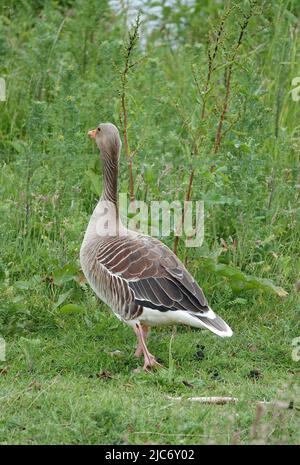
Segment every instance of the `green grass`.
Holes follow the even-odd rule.
[[[210,335],[187,329],[178,329],[172,345],[172,365],[168,369],[168,355],[171,330],[153,330],[150,346],[165,364],[166,368],[151,374],[135,374],[132,370],[140,365],[133,357],[135,338],[130,329],[120,325],[104,310],[98,323],[88,327],[82,322],[74,321],[73,317],[66,320],[64,328],[29,339],[8,339],[8,371],[1,379],[1,414],[0,443],[23,443],[28,444],[51,443],[113,443],[117,444],[160,443],[172,444],[215,443],[229,444],[238,435],[238,442],[294,443],[298,441],[298,430],[299,412],[267,405],[259,423],[257,436],[250,433],[256,414],[256,401],[291,400],[296,398],[296,387],[289,369],[289,353],[284,351],[277,331],[276,343],[264,342],[275,330],[265,329],[266,334],[253,336],[249,330],[236,335],[231,341],[222,341]],[[192,403],[185,399],[190,396],[211,396],[236,396],[241,401],[236,405],[212,406]],[[204,360],[197,360],[197,343],[204,347]],[[251,377],[252,369],[259,370],[259,379]],[[167,396],[183,396],[181,401],[169,400]],[[117,355],[111,355],[116,349],[122,351]]]
[[[85,134],[101,120],[119,124],[119,73],[124,61],[123,43],[126,36],[123,14],[115,15],[104,0],[98,16],[98,1],[23,1],[21,9],[15,1],[2,1],[0,16],[0,75],[7,80],[7,101],[0,103],[0,336],[6,339],[7,359],[0,362],[0,443],[27,444],[155,444],[299,443],[299,362],[292,360],[293,338],[300,336],[299,317],[300,229],[299,126],[300,104],[291,99],[291,80],[299,75],[298,2],[274,0],[260,4],[261,11],[251,20],[233,72],[230,102],[220,150],[214,154],[214,139],[224,93],[224,70],[238,34],[236,17],[242,13],[235,9],[226,22],[226,37],[217,56],[218,68],[211,82],[205,121],[200,122],[201,102],[192,76],[191,65],[196,69],[201,83],[205,80],[207,65],[206,45],[208,29],[217,27],[222,10],[209,0],[195,10],[181,8],[180,17],[167,8],[145,46],[135,50],[134,59],[144,58],[129,74],[127,93],[130,150],[134,151],[135,196],[146,201],[184,199],[192,166],[196,170],[191,198],[205,200],[205,239],[201,248],[185,250],[184,241],[179,242],[179,254],[204,290],[212,307],[230,324],[235,336],[224,341],[212,334],[184,327],[153,329],[149,342],[150,351],[162,360],[165,368],[154,373],[133,373],[142,362],[133,357],[136,341],[132,330],[118,322],[81,279],[78,255],[85,228],[101,187],[97,152]],[[188,401],[188,396],[237,396],[238,404],[206,405]],[[121,157],[120,191],[128,192],[127,160]],[[290,293],[281,299],[269,284],[262,286],[260,279],[268,279]],[[63,304],[78,304],[77,314],[63,314]],[[277,401],[293,402],[293,409],[282,406]],[[193,156],[195,140],[199,145],[199,155]],[[172,237],[162,239],[172,248]],[[258,401],[270,402],[260,410]],[[168,399],[180,396],[182,401]]]

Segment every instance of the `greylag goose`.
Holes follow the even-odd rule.
[[[151,326],[181,324],[209,330],[221,337],[229,337],[233,334],[229,326],[210,308],[202,290],[174,253],[165,245],[157,239],[128,229],[122,224],[118,209],[118,172],[121,143],[118,130],[112,123],[102,123],[94,130],[88,132],[89,136],[94,139],[100,151],[103,173],[103,190],[102,195],[90,219],[80,251],[80,262],[86,279],[97,296],[108,305],[119,319],[133,328],[138,340],[137,348],[135,353],[137,357],[144,355],[144,364],[143,369],[147,371],[159,364],[155,358],[147,349],[146,340]]]

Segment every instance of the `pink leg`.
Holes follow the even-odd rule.
[[[144,365],[143,367],[144,371],[149,371],[149,368],[161,366],[156,360],[154,356],[148,351],[145,341],[144,334],[142,326],[137,324],[134,328],[134,330],[137,336],[138,340],[138,349],[140,348],[143,353],[144,357]]]
[[[137,333],[138,340],[138,344],[134,355],[138,358],[143,354],[143,346],[140,340],[138,333],[134,328],[136,335]],[[149,327],[144,325],[140,325],[144,340],[146,343],[150,330],[150,328]]]

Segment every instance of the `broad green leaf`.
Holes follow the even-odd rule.
[[[17,289],[26,290],[28,290],[35,289],[38,284],[39,284],[41,280],[40,276],[36,275],[30,279],[26,281],[24,280],[20,280],[15,282],[14,285]]]
[[[30,289],[31,285],[30,287],[30,281],[20,281],[22,280],[15,282],[15,287],[19,289],[26,290]]]
[[[76,279],[78,273],[78,269],[76,265],[72,264],[67,264],[61,269],[53,273],[53,280],[54,284],[59,286]]]
[[[154,180],[154,176],[153,167],[148,165],[145,165],[144,170],[144,178],[147,184],[152,184],[152,183]]]
[[[19,153],[25,152],[24,151],[27,145],[25,141],[19,140],[15,140],[11,142],[12,147]]]
[[[244,290],[255,289],[259,289],[263,291],[275,293],[277,295],[281,297],[287,296],[288,294],[284,289],[280,287],[275,285],[270,279],[260,278],[246,274],[237,268],[230,265],[220,263],[216,263],[213,259],[209,258],[204,258],[204,266],[210,271],[217,274],[222,276],[228,279],[233,290],[239,291]]]
[[[72,294],[73,290],[71,289],[65,293],[59,295],[57,302],[54,305],[54,309],[55,309],[62,305],[68,297]]]
[[[66,304],[58,309],[59,313],[62,314],[82,314],[84,311],[84,307],[81,306],[76,304]]]
[[[100,196],[101,192],[101,187],[100,178],[99,174],[95,173],[93,170],[90,169],[86,171],[86,175],[88,178],[90,182],[90,187],[92,191],[93,192],[97,195]]]

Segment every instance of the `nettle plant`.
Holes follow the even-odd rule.
[[[190,63],[190,72],[184,74],[184,79],[190,78],[188,85],[189,92],[183,92],[170,82],[159,90],[165,93],[157,99],[166,102],[176,116],[176,129],[180,123],[175,146],[181,161],[191,168],[188,174],[183,169],[179,175],[185,186],[185,190],[175,190],[172,194],[183,201],[189,202],[194,195],[200,196],[209,206],[206,216],[207,223],[214,233],[209,237],[215,251],[205,252],[205,247],[196,253],[204,268],[225,278],[234,290],[257,288],[266,291],[270,291],[282,296],[287,294],[282,288],[276,286],[269,280],[246,275],[233,263],[222,263],[224,254],[230,251],[232,256],[236,256],[237,241],[233,238],[231,243],[227,244],[216,232],[216,215],[209,210],[216,210],[221,215],[222,209],[232,205],[232,211],[242,202],[230,191],[233,187],[228,171],[230,171],[230,159],[222,156],[222,144],[227,145],[226,137],[234,130],[246,109],[243,91],[239,92],[239,77],[245,72],[246,60],[242,53],[243,44],[252,19],[258,12],[257,1],[251,1],[242,9],[236,4],[226,9],[216,21],[216,26],[210,30],[205,54],[202,48],[200,54],[186,52],[185,48],[176,50],[180,59],[184,56]],[[119,110],[124,139],[124,149],[129,171],[129,195],[134,207],[134,200],[139,193],[139,185],[142,180],[146,188],[145,200],[148,192],[162,194],[153,186],[160,184],[161,173],[158,173],[153,164],[143,163],[140,169],[134,166],[140,164],[139,155],[144,152],[144,147],[138,146],[134,151],[130,147],[128,135],[132,127],[138,127],[137,119],[144,121],[145,115],[143,104],[138,103],[134,88],[140,82],[140,75],[151,68],[160,69],[157,61],[151,61],[150,51],[145,58],[145,51],[138,47],[138,33],[140,26],[140,16],[138,16],[124,44],[124,65],[120,71]],[[172,232],[174,253],[183,253],[187,264],[189,250],[179,250],[180,243],[179,236],[174,233],[180,226],[177,221]],[[172,166],[167,165],[163,171],[173,180]],[[131,208],[130,221],[140,214]],[[162,65],[164,73],[171,73],[166,65]],[[184,209],[179,223],[184,223]],[[153,108],[147,106],[147,111],[152,115]],[[192,115],[188,110],[194,108]]]

